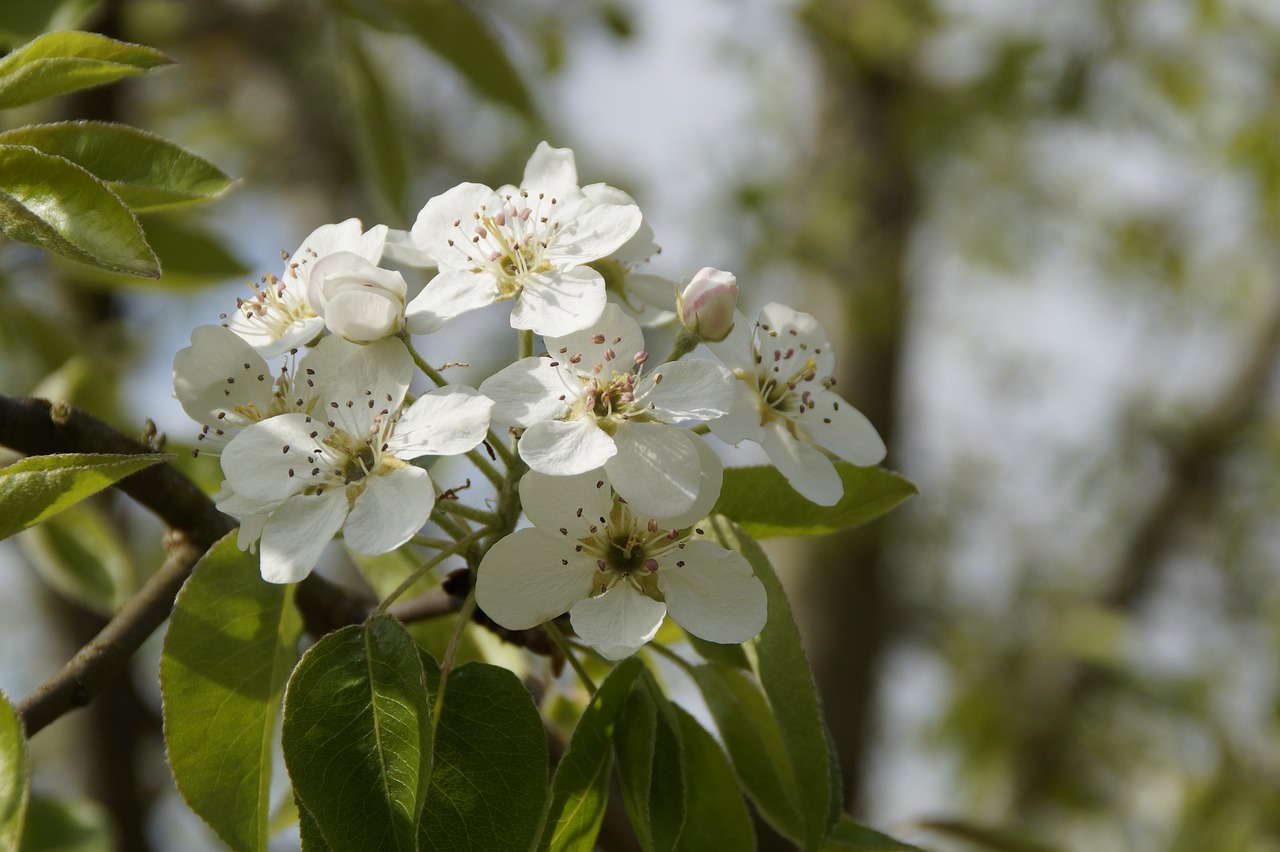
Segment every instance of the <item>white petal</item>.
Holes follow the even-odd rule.
[[[375,414],[385,409],[395,411],[403,400],[414,371],[412,359],[402,341],[394,338],[386,338],[367,345],[354,344],[337,336],[328,336],[303,358],[299,368],[303,377],[311,378],[324,407],[314,414],[319,420],[336,419],[339,426],[355,436],[367,429]],[[336,416],[332,404],[336,402],[341,416]]]
[[[623,423],[613,437],[618,453],[604,465],[616,492],[628,502],[634,513],[643,518],[659,518],[684,515],[695,505],[700,482],[699,455],[692,436],[679,427],[653,423]]]
[[[322,448],[323,433],[315,440],[309,436],[310,431],[326,431],[323,426],[300,412],[273,417],[250,426],[234,437],[221,454],[221,465],[226,478],[245,508],[255,505],[264,508],[302,490],[308,484],[307,477],[288,474],[291,469],[311,468],[315,463],[306,463],[306,456],[315,448]]]
[[[502,425],[527,426],[539,421],[562,418],[569,411],[569,401],[578,397],[582,383],[564,367],[552,367],[549,358],[529,357],[511,364],[481,383],[480,392],[494,401],[493,421]]]
[[[469,269],[442,269],[406,307],[406,321],[408,329],[415,334],[427,334],[438,330],[449,320],[461,314],[487,306],[497,300],[499,293],[497,278],[486,272],[474,272]]]
[[[224,327],[212,325],[194,328],[191,337],[192,345],[179,351],[174,360],[173,379],[175,395],[188,415],[200,423],[225,430],[246,426],[264,416],[271,406],[274,378],[262,357],[243,339]]]
[[[798,311],[780,303],[772,302],[762,308],[759,317],[761,350],[773,349],[764,342],[769,338],[785,344],[783,348],[793,347],[808,352],[815,362],[819,379],[831,376],[835,367],[835,353],[826,333],[812,315]],[[769,337],[766,331],[777,331],[777,338]]]
[[[625,314],[618,305],[611,303],[605,306],[598,319],[587,327],[569,334],[547,337],[545,341],[552,358],[565,359],[578,355],[582,357],[574,367],[577,372],[584,375],[590,374],[594,365],[602,365],[606,379],[612,370],[624,371],[632,368],[634,355],[645,349],[643,334],[637,322]],[[606,357],[606,353],[612,351],[613,358]]]
[[[424,251],[433,256],[440,269],[467,270],[474,265],[468,258],[464,245],[469,245],[470,233],[463,233],[460,228],[470,229],[474,222],[474,215],[485,205],[499,205],[499,200],[488,186],[472,183],[463,183],[429,200],[420,212],[410,232],[415,243]]]
[[[483,440],[488,430],[493,403],[488,397],[469,387],[454,385],[437,389],[421,396],[404,413],[396,425],[394,433],[387,443],[389,451],[402,458],[411,458],[423,455],[453,455],[466,452],[475,447]]]
[[[306,577],[314,567],[326,545],[342,526],[348,511],[347,496],[344,489],[339,488],[326,491],[320,495],[298,495],[287,501],[272,513],[262,532],[260,548],[261,554],[260,570],[264,579],[273,583],[295,583]]]
[[[408,231],[388,229],[387,236],[383,251],[383,260],[388,260],[394,263],[413,267],[428,268],[437,266],[433,255],[424,249],[413,239],[412,234]]]
[[[532,424],[522,435],[518,445],[520,455],[531,469],[548,475],[563,476],[578,474],[602,467],[616,455],[617,451],[614,440],[588,418],[569,421],[542,421]]]
[[[624,580],[602,595],[582,600],[570,610],[572,627],[579,636],[608,659],[617,660],[628,656],[655,636],[661,625],[667,609],[665,605],[641,594]]]
[[[636,205],[592,204],[584,199],[584,205],[570,219],[567,204],[560,220],[561,226],[554,242],[547,249],[547,258],[558,265],[582,263],[605,257],[625,244],[639,229],[642,219],[640,209]]]
[[[723,463],[716,451],[700,438],[694,435],[690,435],[699,457],[699,472],[698,495],[693,505],[685,513],[660,516],[657,519],[663,529],[684,529],[705,518],[713,509],[722,489],[723,479]]]
[[[813,407],[798,422],[813,442],[842,458],[857,465],[866,466],[878,464],[886,456],[886,447],[875,428],[863,414],[836,394],[825,390],[818,390],[812,394]]]
[[[755,373],[757,369],[754,355],[753,340],[754,324],[748,321],[741,312],[735,312],[734,326],[729,335],[722,341],[705,343],[711,352],[732,370],[741,370],[751,374]]]
[[[299,247],[291,256],[283,277],[288,277],[290,268],[296,269],[334,252],[355,250],[360,244],[362,232],[362,225],[359,219],[350,218],[340,223],[323,225],[317,228],[303,240]],[[375,263],[378,258],[371,258]]]
[[[246,515],[242,518],[237,533],[237,546],[241,551],[255,552],[264,527],[270,516],[270,512],[260,512]]]
[[[304,346],[322,334],[325,328],[323,318],[316,316],[295,320],[278,336],[268,333],[262,325],[245,322],[241,312],[237,311],[231,314],[227,322],[227,327],[247,341],[264,359],[271,359]]]
[[[722,365],[706,359],[694,359],[661,364],[641,384],[639,391],[646,394],[645,401],[653,406],[652,411],[657,418],[666,422],[677,422],[691,419],[710,420],[720,417],[731,410],[737,393],[734,374]]]
[[[434,487],[426,470],[407,464],[384,474],[376,474],[367,478],[365,489],[356,499],[343,527],[344,540],[355,552],[373,555],[390,552],[406,542],[426,523],[435,502]]]
[[[326,305],[326,325],[332,333],[352,342],[365,343],[381,339],[398,333],[403,323],[403,300],[397,300],[382,290],[362,288],[341,289]]]
[[[622,286],[626,294],[622,304],[628,308],[641,324],[648,327],[670,322],[676,319],[675,303],[678,286],[673,279],[651,273],[627,272]]]
[[[734,400],[728,414],[720,418],[709,421],[709,426],[713,434],[727,443],[735,445],[745,440],[759,443],[763,441],[764,431],[760,413],[761,399],[753,383],[738,378],[734,384]]]
[[[531,628],[562,614],[589,595],[597,572],[594,566],[575,551],[576,542],[542,529],[523,529],[497,541],[485,555],[477,572],[476,597],[479,608],[504,627],[515,630]]]
[[[580,540],[590,536],[590,526],[599,523],[599,518],[608,516],[613,506],[613,493],[607,478],[601,469],[573,476],[552,476],[530,471],[521,478],[519,485],[522,507],[530,522],[536,527],[549,531],[563,530],[570,539]]]
[[[512,310],[511,327],[519,329],[529,329],[543,336],[559,336],[588,327],[598,320],[606,305],[605,285],[603,277],[596,271],[588,267],[577,267],[569,270],[555,270],[528,276]]]
[[[843,484],[831,460],[819,450],[798,440],[790,434],[783,423],[775,421],[766,426],[762,446],[773,463],[795,490],[807,499],[819,505],[828,506],[835,505],[843,495]]]
[[[755,577],[747,560],[739,553],[727,550],[708,540],[695,540],[686,543],[685,549],[671,551],[674,556],[660,564],[657,579],[671,617],[683,628],[694,635],[712,642],[734,644],[745,642],[760,632],[767,621],[767,595],[761,582]],[[686,564],[678,567],[675,563],[676,558]]]
[[[640,226],[628,241],[611,253],[609,257],[624,264],[641,264],[660,251],[660,247],[654,242],[654,231],[647,221],[642,218]],[[635,205],[635,199],[623,190],[601,183],[583,186],[581,190],[588,200],[595,204]]]
[[[525,189],[561,193],[568,189],[577,189],[578,178],[574,153],[570,148],[555,148],[545,141],[541,141],[526,164],[521,187]]]

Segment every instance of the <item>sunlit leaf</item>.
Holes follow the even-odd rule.
[[[116,272],[154,278],[160,275],[159,262],[146,241],[136,218],[107,185],[70,161],[24,146],[0,145],[0,231],[12,239],[36,245],[79,262]]]
[[[592,852],[601,826],[608,797],[609,780],[613,763],[611,741],[619,713],[627,700],[636,677],[642,669],[641,661],[633,656],[619,664],[603,682],[576,726],[567,749],[556,771],[551,788],[551,804],[539,849],[557,852]]]
[[[303,656],[286,689],[282,742],[286,763],[300,803],[311,813],[327,844],[336,849],[417,850],[417,825],[427,793],[432,757],[431,714],[424,673],[413,639],[396,619],[382,615],[362,625],[347,627],[325,636]]]
[[[100,805],[90,800],[58,798],[33,795],[29,804],[27,822],[18,852],[113,852],[118,848],[108,815]]]
[[[510,670],[473,662],[453,670],[448,678],[434,745],[434,763],[427,800],[420,819],[419,848],[423,850],[527,850],[536,837],[548,791],[548,750],[542,719],[528,690]]]
[[[0,692],[0,849],[14,849],[23,833],[29,793],[29,773],[26,740],[22,724],[14,708],[4,694]]]
[[[122,125],[87,121],[23,126],[0,134],[0,144],[29,146],[47,154],[61,157],[81,167],[108,184],[124,204],[136,213],[209,200],[218,197],[235,182],[207,160],[151,133]]]
[[[27,530],[16,540],[29,560],[47,583],[63,595],[104,616],[110,616],[131,597],[137,586],[137,578],[117,528],[96,511],[83,505],[78,505]]]
[[[27,457],[0,470],[0,540],[40,522],[138,471],[169,458],[166,454],[57,454]]]
[[[55,32],[40,36],[0,58],[0,110],[82,89],[101,85],[172,63],[172,59],[152,48],[118,41],[98,34],[86,32]]]
[[[749,852],[757,848],[754,828],[731,764],[718,743],[689,713],[677,706],[675,710],[680,726],[684,754],[685,788],[687,792],[686,817],[676,849],[680,852],[702,852],[711,848],[724,852]]]
[[[774,466],[725,468],[721,495],[714,511],[731,519],[754,538],[821,535],[858,526],[882,515],[919,492],[913,482],[892,471],[877,467],[860,467],[844,462],[837,462],[836,467],[844,485],[844,497],[833,507],[821,507],[800,496]]]
[[[268,834],[273,741],[280,700],[296,660],[302,621],[292,603],[293,587],[264,582],[259,574],[258,556],[238,549],[233,531],[213,546],[197,565],[176,600],[164,644],[160,670],[167,752],[177,786],[191,808],[235,850],[265,850]]]

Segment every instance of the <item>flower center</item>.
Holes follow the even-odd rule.
[[[544,255],[559,234],[560,222],[553,220],[560,200],[541,192],[534,196],[522,189],[518,194],[503,196],[496,210],[486,203],[472,216],[471,231],[467,231],[461,218],[453,223],[459,235],[448,240],[449,245],[461,251],[475,273],[487,271],[497,279],[500,301],[518,296],[528,275],[549,272],[553,267]]]
[[[642,594],[658,600],[663,599],[657,585],[659,558],[672,548],[683,548],[683,542],[677,541],[677,531],[660,529],[656,520],[643,521],[634,514],[623,501],[615,497],[614,505],[608,518],[600,518],[601,526],[591,526],[591,536],[580,541],[583,552],[594,558],[600,574],[594,588],[594,594],[602,594],[621,581],[626,581]]]

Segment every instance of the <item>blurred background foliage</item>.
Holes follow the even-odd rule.
[[[152,416],[180,451],[196,433],[168,395],[171,358],[195,325],[212,321],[315,226],[353,216],[407,228],[426,199],[460,181],[511,182],[540,138],[577,149],[584,182],[604,180],[634,193],[666,248],[653,267],[678,279],[709,263],[738,273],[748,314],[773,298],[817,314],[841,344],[840,389],[887,437],[890,466],[914,478],[924,493],[900,512],[853,535],[772,548],[795,598],[844,770],[848,805],[859,819],[933,849],[1280,850],[1280,596],[1275,362],[1280,346],[1276,237],[1280,219],[1280,7],[1267,0],[751,0],[496,0],[485,4],[446,0],[35,0],[0,5],[0,37],[12,47],[47,29],[83,28],[161,49],[179,64],[158,74],[4,113],[3,128],[68,118],[123,122],[177,140],[241,181],[223,200],[196,210],[149,214],[143,223],[165,270],[157,282],[101,274],[15,243],[0,244],[0,392],[69,399],[133,434]],[[61,663],[160,559],[159,530],[129,507],[105,499],[2,550],[0,688],[21,697]],[[152,656],[113,694],[34,741],[37,790],[88,796],[74,811],[90,835],[108,824],[119,849],[204,848],[209,842],[176,800],[162,758]],[[216,463],[189,462],[192,473],[216,488]]]

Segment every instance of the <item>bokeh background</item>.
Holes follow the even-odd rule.
[[[463,180],[514,182],[539,139],[576,149],[582,182],[607,181],[635,195],[664,249],[651,268],[681,280],[707,264],[737,272],[747,313],[774,299],[816,314],[840,345],[839,390],[877,425],[891,449],[886,464],[916,480],[923,493],[894,514],[848,536],[770,543],[796,605],[843,766],[847,805],[860,820],[935,850],[1280,850],[1280,549],[1276,362],[1280,355],[1280,5],[1270,0],[499,0],[73,0],[0,3],[0,37],[14,45],[45,28],[83,27],[167,51],[179,64],[142,79],[3,114],[5,126],[78,117],[125,122],[179,141],[242,181],[220,202],[144,221],[167,271],[158,284],[96,274],[15,243],[0,246],[0,392],[69,398],[134,435],[150,416],[179,451],[196,433],[170,394],[172,355],[316,226],[353,216],[406,228],[428,198]],[[20,698],[57,668],[160,560],[160,530],[132,507],[106,499],[0,547],[0,690]],[[219,848],[174,795],[161,749],[153,650],[127,684],[33,740],[36,788],[78,797],[86,825],[108,822],[122,850]],[[493,320],[467,318],[464,353],[428,341],[432,360],[471,359],[479,377],[508,354],[506,337],[476,353]],[[216,463],[190,465],[191,472],[216,487]],[[725,450],[728,464],[756,462],[750,452]]]

